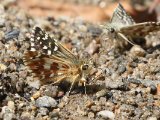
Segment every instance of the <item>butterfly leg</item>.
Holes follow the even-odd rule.
[[[119,36],[123,39],[130,43],[130,44],[134,46],[135,44],[132,42],[126,37],[124,37],[126,36],[121,33],[118,33]]]
[[[85,95],[87,95],[86,90],[86,82],[82,83],[84,84],[85,91]]]
[[[73,79],[73,83],[72,81],[71,86],[69,90],[68,95],[69,95],[76,81],[78,80],[79,76],[78,74],[77,77],[76,75]]]
[[[59,83],[67,77],[62,76],[61,77],[57,77],[56,79],[57,79],[53,84],[53,85]],[[55,78],[54,78],[54,79],[55,79]]]

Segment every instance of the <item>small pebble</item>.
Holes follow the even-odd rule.
[[[43,116],[46,116],[49,112],[50,111],[46,108],[42,107],[40,107],[38,111],[40,113],[37,113]]]
[[[6,33],[5,34],[5,39],[8,40],[15,38],[17,38],[19,36],[20,30],[16,29],[14,30],[12,30]]]
[[[160,82],[157,86],[157,95],[160,95]]]
[[[89,112],[88,115],[89,118],[94,118],[94,116],[95,116],[93,112]]]
[[[46,85],[42,86],[40,90],[44,97],[44,95],[54,98],[55,97],[57,97],[58,91],[58,86],[49,85]]]
[[[15,105],[13,101],[8,101],[8,107],[12,110],[14,111],[15,109]]]
[[[14,119],[15,115],[14,116],[14,111],[10,108],[7,106],[3,106],[5,107],[2,107],[1,113],[3,117],[3,120],[10,120]]]
[[[2,18],[1,16],[0,23],[0,28],[4,27],[5,25],[5,20],[6,22],[5,18]]]
[[[91,55],[98,51],[99,47],[99,46],[94,39],[88,46],[85,50],[87,52]]]
[[[51,113],[50,111],[49,116],[52,118],[50,119],[54,118],[54,119],[58,117],[59,115],[59,113],[60,109],[58,108],[56,109],[54,109]]]
[[[30,77],[27,77],[28,80],[27,81],[28,85],[31,87],[38,89],[40,88],[40,81],[38,80],[31,81],[34,80]]]
[[[85,103],[85,105],[88,109],[89,108],[94,104],[94,102],[89,100]]]
[[[104,96],[107,95],[108,91],[107,89],[103,89],[101,90],[96,93],[96,97],[99,98]]]
[[[19,73],[19,77],[22,78],[26,78],[27,76],[27,71],[20,71]]]
[[[16,64],[12,63],[7,67],[11,69],[9,70],[13,70],[13,71],[17,69],[17,68]]]
[[[97,112],[101,110],[101,106],[99,106],[93,105],[92,107],[91,105],[91,109],[93,112]]]
[[[147,120],[159,120],[155,117],[148,117]]]
[[[42,96],[44,97],[41,97],[37,99],[35,104],[36,104],[37,107],[56,107],[57,105],[57,104],[56,100],[52,98],[47,96]]]
[[[115,114],[112,112],[107,110],[103,110],[103,111],[98,112],[97,115],[100,116],[105,119],[109,119],[114,120],[115,118]]]
[[[4,38],[5,34],[3,31],[0,31],[0,40],[2,40]]]
[[[145,50],[140,47],[141,46],[135,45],[131,48],[130,53],[132,54],[130,55],[142,57],[145,55]]]
[[[6,70],[7,66],[3,64],[0,63],[0,71],[2,71]]]
[[[31,96],[35,99],[37,99],[39,97],[40,97],[41,94],[40,91],[38,91]]]
[[[118,67],[118,73],[122,74],[123,73],[126,71],[126,66],[122,64],[121,63]]]
[[[152,84],[151,86],[150,84],[151,91],[150,89],[151,94],[156,94],[157,90],[157,87],[156,86]]]
[[[21,117],[21,120],[30,120],[31,118],[31,114],[30,113],[25,111],[26,112],[22,112],[20,119]]]

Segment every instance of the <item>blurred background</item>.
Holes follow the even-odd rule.
[[[80,18],[86,21],[93,23],[101,23],[109,20],[110,19],[115,8],[119,2],[123,5],[127,12],[134,18],[136,22],[155,21],[160,20],[160,0],[0,0],[1,4],[2,4],[7,7],[7,6],[11,7],[11,6],[20,8],[26,12],[30,15],[34,17],[52,17],[54,18],[65,17]]]

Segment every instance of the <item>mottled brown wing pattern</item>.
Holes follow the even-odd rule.
[[[36,56],[39,54],[37,52],[29,51],[25,53],[24,60],[25,63],[29,68],[33,74],[34,77],[38,77],[42,83],[45,83],[53,81],[55,82],[60,79],[65,77],[67,73],[66,73],[69,68],[70,67],[65,64],[62,64],[58,62],[54,62],[56,61],[52,59],[54,58],[50,58],[50,56],[42,54],[40,56]]]
[[[137,38],[145,37],[147,35],[155,31],[155,32],[160,30],[160,23],[154,22],[146,22],[142,23],[138,23],[134,25],[123,27],[121,28],[119,32],[120,32],[125,35],[128,36],[130,36],[132,38],[136,37]]]
[[[31,43],[30,50],[26,52],[25,53],[24,58],[24,62],[29,68],[35,77],[38,77],[42,82],[46,82],[53,81],[55,82],[67,78],[65,77],[69,75],[68,71],[73,64],[72,61],[74,60],[76,61],[77,59],[69,50],[65,48],[57,41],[53,39],[46,33],[38,27],[35,27],[32,33],[30,40],[30,45]]]

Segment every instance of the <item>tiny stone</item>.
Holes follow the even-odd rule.
[[[25,112],[22,113],[20,118],[22,119],[20,120],[30,120],[31,116],[31,114],[30,113],[25,111]]]
[[[47,108],[42,107],[40,108],[39,108],[38,112],[39,110],[39,114],[43,115],[41,116],[46,116],[48,113],[49,112]]]
[[[156,86],[152,84],[151,86],[150,84],[151,91],[150,91],[152,94],[156,94],[157,90],[157,87]]]
[[[99,46],[94,39],[86,48],[85,51],[89,53],[91,55],[98,51],[99,47]]]
[[[6,20],[5,19],[1,17],[0,22],[0,28],[1,28],[5,26],[5,22]]]
[[[57,104],[56,100],[52,98],[47,96],[42,96],[44,97],[41,97],[37,99],[35,104],[36,104],[37,107],[56,107],[57,105]]]
[[[58,92],[58,87],[57,86],[50,85],[46,86],[41,87],[41,89],[40,90],[42,94],[53,98],[57,96]]]
[[[5,39],[8,40],[15,38],[17,38],[19,36],[20,30],[14,29],[16,30],[12,30],[6,33],[5,34]]]
[[[19,73],[19,77],[24,78],[26,78],[27,74],[27,71],[20,71]]]
[[[107,95],[108,91],[107,89],[103,89],[101,90],[96,93],[96,97],[99,98],[104,96]]]
[[[126,69],[125,65],[122,65],[122,64],[118,66],[118,73],[122,74],[123,73],[127,70]]]
[[[94,104],[94,102],[89,100],[85,103],[85,105],[88,109],[89,108]]]
[[[13,63],[11,63],[8,67],[12,70],[16,70],[17,68],[15,64]]]
[[[107,119],[110,118],[108,119],[114,120],[115,116],[116,115],[112,112],[107,110],[104,110],[99,112],[98,111],[97,115],[102,117],[102,118]]]
[[[8,106],[11,110],[15,110],[15,105],[13,101],[8,101]]]
[[[94,116],[95,116],[93,112],[89,112],[88,115],[89,118],[94,118]]]
[[[94,105],[90,107],[92,108],[91,109],[93,112],[97,112],[101,110],[101,107],[99,106]]]
[[[3,31],[0,31],[0,40],[2,40],[4,38],[5,34]]]
[[[131,54],[132,55],[142,57],[145,55],[145,50],[140,47],[141,46],[135,45],[131,48],[130,52]]]
[[[54,109],[53,111],[49,113],[49,116],[52,117],[50,118],[54,120],[58,119],[60,109],[58,108],[59,109]]]
[[[7,66],[3,64],[0,63],[0,71],[2,71],[6,70]]]
[[[158,84],[157,87],[157,95],[160,95],[160,84]]]
[[[14,119],[15,115],[14,116],[14,111],[7,106],[3,106],[5,107],[2,107],[2,109],[1,113],[3,117],[3,120],[10,120]]]
[[[38,89],[40,88],[40,81],[38,80],[31,81],[30,79],[32,78],[28,77],[26,78],[28,79],[27,82],[30,87],[32,87]]]
[[[37,99],[39,97],[40,97],[41,94],[40,91],[38,91],[31,96],[35,99]]]
[[[147,120],[157,120],[157,118],[155,117],[151,117],[147,118]]]

